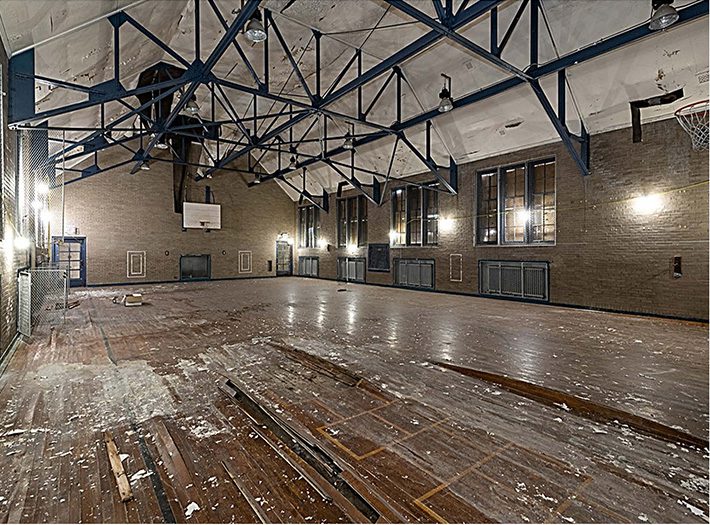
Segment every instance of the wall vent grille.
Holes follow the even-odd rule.
[[[549,301],[549,263],[536,261],[479,261],[479,293],[486,295],[521,298],[542,301]]]

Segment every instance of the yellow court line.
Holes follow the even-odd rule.
[[[448,523],[445,519],[425,504],[422,502],[448,487],[452,484],[492,459],[502,452],[513,446],[513,442],[509,442],[495,450],[466,469],[450,479],[440,484],[414,500],[414,504],[441,523]]]
[[[405,434],[410,435],[413,433],[393,423],[384,417],[376,413],[372,413],[371,416],[381,421],[386,424],[391,426],[395,429]]]
[[[401,443],[423,432],[437,427],[441,424],[449,420],[452,417],[448,417],[433,423],[413,433],[409,433],[405,436],[399,439],[394,440],[384,445],[371,450],[363,454],[358,454],[344,444],[325,430],[328,427],[332,427],[336,425],[324,425],[315,429],[339,448],[358,461],[368,458],[384,450],[393,445]]]
[[[591,482],[593,478],[589,476],[576,487],[571,495],[564,501],[553,511],[551,512],[550,516],[546,522],[552,522],[555,517],[555,513],[561,514],[569,508],[573,501],[573,498],[577,498],[577,493],[585,486]]]

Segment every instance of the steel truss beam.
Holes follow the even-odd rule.
[[[27,97],[13,95],[25,89],[36,81],[85,92],[89,100],[38,113],[11,108],[10,119],[13,127],[22,127],[53,117],[107,104],[152,91],[165,90],[160,96],[136,108],[69,145],[60,155],[53,156],[50,160],[55,161],[72,150],[86,149],[80,155],[97,152],[104,147],[101,139],[106,132],[121,129],[121,124],[138,115],[157,101],[180,90],[185,91],[166,121],[152,130],[156,134],[142,153],[149,159],[151,149],[164,133],[190,133],[185,129],[173,129],[172,122],[200,84],[211,86],[214,100],[217,86],[240,91],[285,105],[282,110],[268,115],[254,115],[254,130],[251,137],[245,134],[246,142],[220,139],[232,146],[207,170],[225,169],[231,162],[253,151],[270,151],[299,141],[284,141],[282,135],[310,117],[326,116],[374,129],[372,133],[356,135],[356,148],[390,136],[395,136],[395,150],[405,131],[439,116],[436,107],[402,122],[399,96],[397,121],[392,126],[383,126],[367,120],[367,115],[380,98],[388,83],[395,78],[401,95],[401,74],[395,67],[444,38],[449,38],[493,64],[510,72],[513,77],[454,100],[454,109],[471,105],[525,83],[529,84],[552,123],[580,168],[588,165],[588,135],[584,127],[578,137],[570,134],[565,124],[564,89],[559,90],[557,114],[540,87],[539,79],[555,72],[563,84],[565,69],[648,36],[652,33],[645,24],[600,41],[545,64],[537,65],[537,38],[531,38],[530,55],[531,67],[521,71],[500,58],[527,5],[532,9],[530,32],[536,35],[538,0],[523,0],[502,39],[498,42],[497,6],[505,0],[478,0],[470,8],[465,0],[454,15],[451,0],[433,0],[439,20],[430,18],[401,0],[387,0],[430,27],[431,31],[367,71],[361,71],[361,54],[357,51],[330,87],[321,93],[320,50],[320,34],[316,34],[316,90],[312,94],[303,78],[299,78],[308,97],[307,102],[269,92],[267,52],[264,57],[264,80],[259,79],[251,64],[246,64],[257,87],[245,86],[216,77],[211,70],[229,46],[238,46],[234,38],[256,8],[259,0],[249,0],[230,26],[220,14],[220,22],[226,29],[224,36],[203,64],[197,52],[195,58],[181,77],[131,90],[125,90],[118,80],[120,26],[129,22],[144,34],[149,31],[119,12],[107,18],[114,25],[114,79],[98,85],[86,87],[67,82],[34,75],[34,57],[24,53],[11,58],[11,104],[16,100],[27,101]],[[356,117],[329,110],[327,106],[354,92],[361,96],[362,87],[391,70],[390,76],[364,112],[362,98],[358,96]],[[490,51],[461,36],[457,31],[490,10],[492,22]],[[679,9],[680,20],[676,25],[708,15],[708,0],[701,1]],[[339,166],[333,158],[348,151],[339,146],[299,162],[299,170],[318,162]],[[297,76],[298,63],[290,52],[270,14],[266,12],[265,25],[269,34],[276,34]],[[340,82],[355,63],[359,69],[358,77],[339,88]],[[289,170],[279,169],[262,177],[263,181],[275,178],[284,179]],[[422,162],[436,175],[440,171],[427,154]],[[229,120],[238,128],[243,119],[234,110]],[[258,137],[257,121],[265,122],[272,119],[264,132]],[[372,174],[389,181],[392,162],[386,174]],[[574,142],[581,144],[581,151],[575,156]],[[219,12],[213,0],[207,0],[215,13]],[[325,135],[324,145],[336,137]],[[311,196],[323,206],[323,198]],[[183,66],[183,61],[164,49]],[[197,51],[199,47],[199,35],[195,35]],[[145,35],[161,47],[155,38]],[[195,10],[197,23],[200,10]]]
[[[233,37],[255,9],[258,1],[250,0],[204,64],[200,62],[197,52],[199,48],[199,25],[196,29],[196,59],[191,65],[133,18],[121,11],[108,18],[114,27],[114,58],[115,76],[114,81],[86,89],[91,91],[89,100],[38,114],[14,121],[15,125],[23,126],[31,122],[89,108],[101,104],[103,111],[103,104],[150,91],[170,88],[167,92],[123,116],[116,121],[98,129],[85,138],[75,142],[50,160],[54,161],[73,150],[85,148],[73,157],[97,152],[113,144],[101,139],[103,135],[148,107],[153,103],[180,90],[184,93],[165,121],[155,126],[154,133],[146,148],[141,150],[142,157],[137,158],[132,173],[137,171],[142,161],[150,158],[150,151],[170,128],[174,119],[200,84],[222,85],[260,97],[295,105],[308,110],[294,115],[287,121],[259,138],[255,128],[253,137],[245,136],[251,143],[238,150],[234,148],[217,162],[208,172],[223,168],[232,161],[254,149],[267,150],[267,146],[292,127],[312,114],[321,114],[377,129],[384,134],[394,134],[391,128],[367,121],[362,109],[361,89],[363,85],[439,40],[439,36],[433,31],[412,43],[399,53],[383,61],[343,87],[336,89],[339,82],[356,59],[361,74],[361,53],[358,49],[353,58],[321,99],[320,92],[320,56],[317,52],[317,88],[315,96],[311,93],[297,64],[270,13],[265,11],[267,32],[271,28],[276,35],[310,101],[310,105],[268,93],[268,79],[262,83],[251,65],[245,61],[257,85],[256,89],[219,80],[212,75],[211,69],[230,43],[241,51]],[[120,26],[128,22],[187,69],[182,76],[165,83],[160,83],[129,91],[125,90],[118,82]],[[455,26],[462,26],[487,12],[504,0],[480,0],[473,8],[459,10],[454,20],[452,12],[447,14]],[[354,91],[358,92],[358,116],[354,117],[333,112],[325,107]],[[244,132],[244,126],[235,111],[231,111],[224,105],[230,101],[222,92],[225,103],[222,103],[234,124]],[[227,24],[213,0],[208,1],[224,28]],[[319,51],[320,34],[316,34],[317,51]],[[397,71],[398,87],[401,82],[401,72]],[[277,115],[272,122],[272,128],[281,116]],[[196,24],[199,24],[199,13],[196,9]],[[325,136],[325,142],[333,138]],[[377,102],[378,96],[370,106]]]
[[[589,166],[578,152],[566,127],[564,115],[556,115],[538,80],[500,58],[500,48],[497,44],[497,30],[495,26],[497,22],[497,16],[491,16],[491,43],[494,48],[488,51],[459,34],[415,8],[404,0],[385,0],[391,5],[418,21],[434,29],[486,61],[512,74],[529,84],[545,112],[577,166],[583,176],[589,175]],[[506,35],[508,37],[517,24],[525,4],[529,2],[530,26],[529,38],[530,42],[530,64],[528,71],[534,70],[538,62],[538,20],[539,0],[531,0],[522,3],[515,16]]]
[[[527,72],[532,79],[537,80],[625,46],[655,34],[644,24],[591,44],[557,59],[541,65]],[[514,76],[475,92],[454,99],[454,109],[467,107],[497,95],[526,83],[524,79]],[[674,27],[707,15],[709,4],[708,0],[701,1],[678,10],[680,18]],[[391,126],[393,130],[401,131],[409,129],[434,119],[440,115],[437,107]],[[579,137],[570,135],[570,139],[581,143],[581,151],[579,155],[588,166],[589,152],[589,136],[584,126]],[[363,146],[387,137],[388,133],[376,132],[355,142],[357,146]],[[333,158],[348,151],[341,147],[336,147],[327,152],[322,158]],[[261,180],[265,181],[274,178],[282,178],[289,170],[278,170]],[[298,163],[299,167],[313,165],[321,159],[309,159]]]

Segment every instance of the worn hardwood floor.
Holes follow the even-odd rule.
[[[74,292],[79,305],[68,311],[65,324],[43,323],[13,356],[0,380],[0,522],[406,522],[708,522],[708,450],[667,442],[614,423],[602,424],[566,411],[564,406],[548,406],[432,364],[441,361],[514,377],[645,417],[707,440],[708,429],[708,341],[706,325],[491,300],[291,278],[162,285]],[[134,498],[122,504],[104,441],[107,435],[115,440]],[[132,309],[112,303],[112,297],[142,289],[146,304]],[[225,384],[229,381],[265,410],[256,418]]]

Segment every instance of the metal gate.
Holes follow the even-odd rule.
[[[18,330],[22,335],[29,337],[31,334],[32,321],[31,306],[31,276],[29,272],[20,272],[18,279],[18,314],[17,318]]]
[[[34,328],[41,324],[50,326],[63,323],[68,303],[69,282],[66,270],[55,268],[39,268],[30,270],[21,271],[18,277],[18,331],[25,336],[30,336]]]

